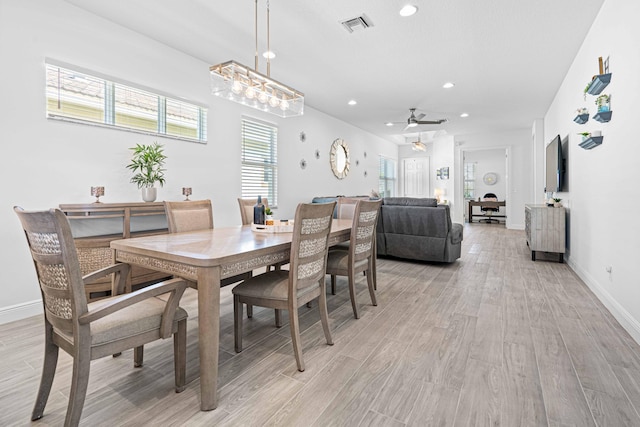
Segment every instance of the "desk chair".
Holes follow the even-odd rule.
[[[491,218],[492,214],[499,212],[499,207],[481,206],[481,211],[488,217],[484,220],[480,220],[490,224],[493,220],[494,221],[499,224],[500,220]],[[498,201],[497,196],[493,193],[486,193],[483,198],[483,201]]]
[[[42,418],[54,379],[60,347],[73,358],[73,368],[65,426],[77,426],[80,420],[88,387],[91,360],[112,355],[134,347],[134,366],[141,367],[143,362],[143,345],[159,339],[174,337],[175,392],[183,392],[185,385],[187,312],[177,305],[187,285],[183,279],[174,279],[156,284],[128,294],[124,294],[126,278],[130,270],[129,264],[122,263],[114,264],[82,277],[77,253],[68,220],[62,211],[56,210],[27,212],[18,207],[13,207],[21,222],[33,260],[41,292],[44,309],[45,340],[42,376],[32,415],[33,421]],[[84,288],[85,283],[110,274],[114,275],[111,296],[88,304]]]
[[[320,316],[327,344],[333,345],[328,319],[327,300],[325,286],[325,272],[327,264],[328,241],[332,223],[335,202],[323,204],[299,204],[296,210],[294,228],[290,253],[290,271],[282,270],[269,271],[246,280],[233,288],[234,300],[234,332],[236,353],[242,351],[242,303],[288,311],[292,342],[298,369],[301,373],[305,369],[302,353],[299,327],[298,308],[317,298],[319,299]]]

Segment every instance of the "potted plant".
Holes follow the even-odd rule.
[[[273,216],[271,209],[267,207],[265,210],[265,224],[268,225],[274,225]]]
[[[610,110],[609,103],[610,105],[610,96],[607,94],[601,94],[596,98],[595,103],[596,104],[598,108],[598,112],[606,112]]]
[[[582,136],[582,141],[584,141],[592,136],[590,132],[582,132],[577,134]]]
[[[562,207],[561,198],[553,198],[555,208],[556,207]]]
[[[163,167],[167,157],[164,153],[164,147],[156,142],[150,145],[139,144],[129,149],[133,151],[131,162],[126,167],[131,170],[134,174],[129,182],[137,184],[138,188],[142,190],[142,197],[145,202],[150,202],[155,201],[157,194],[156,182],[162,186],[165,182],[164,174],[165,170]]]

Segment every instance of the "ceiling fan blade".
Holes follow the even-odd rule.
[[[420,113],[422,114],[417,114],[419,115],[415,116],[415,119],[419,121],[424,117],[425,117],[426,114],[424,113]]]
[[[447,122],[447,119],[440,119],[436,120],[418,121],[416,122],[420,125],[427,124],[441,124]]]

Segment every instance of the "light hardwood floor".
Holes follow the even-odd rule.
[[[222,289],[219,406],[215,411],[199,412],[199,394],[197,338],[197,306],[194,290],[187,290],[182,305],[189,311],[188,364],[188,387],[181,395],[173,392],[172,340],[161,341],[145,347],[145,367],[134,370],[131,350],[118,357],[94,361],[81,425],[291,426],[446,426],[497,425],[508,426],[640,426],[640,348],[567,265],[545,260],[531,262],[523,231],[506,230],[503,225],[466,224],[462,258],[453,264],[417,263],[384,259],[378,261],[378,307],[371,306],[364,277],[359,276],[358,287],[361,319],[354,320],[345,277],[338,280],[337,295],[328,297],[334,347],[325,344],[316,304],[299,309],[306,371],[298,373],[290,341],[288,324],[276,330],[271,310],[255,308],[254,319],[245,321],[244,352],[234,354],[232,300],[229,287]],[[28,425],[41,371],[43,326],[40,316],[0,326],[0,425]],[[32,425],[40,426],[62,425],[66,409],[71,373],[71,358],[61,351],[58,370],[44,418]]]

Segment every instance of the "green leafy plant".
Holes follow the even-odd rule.
[[[130,169],[134,174],[129,182],[137,184],[138,188],[153,187],[157,181],[162,187],[165,182],[164,174],[165,170],[163,166],[167,157],[164,153],[164,147],[156,142],[151,145],[139,144],[129,149],[133,151],[131,163],[125,167]]]
[[[587,138],[591,136],[591,133],[589,132],[582,132],[577,134],[580,135],[584,138]]]
[[[272,215],[272,213],[271,209],[267,207],[265,210],[265,215]]]
[[[604,105],[609,103],[610,97],[608,94],[601,94],[596,98],[595,103],[598,107],[600,107]]]
[[[562,199],[560,198],[553,198],[553,201],[557,203],[561,202]]]

